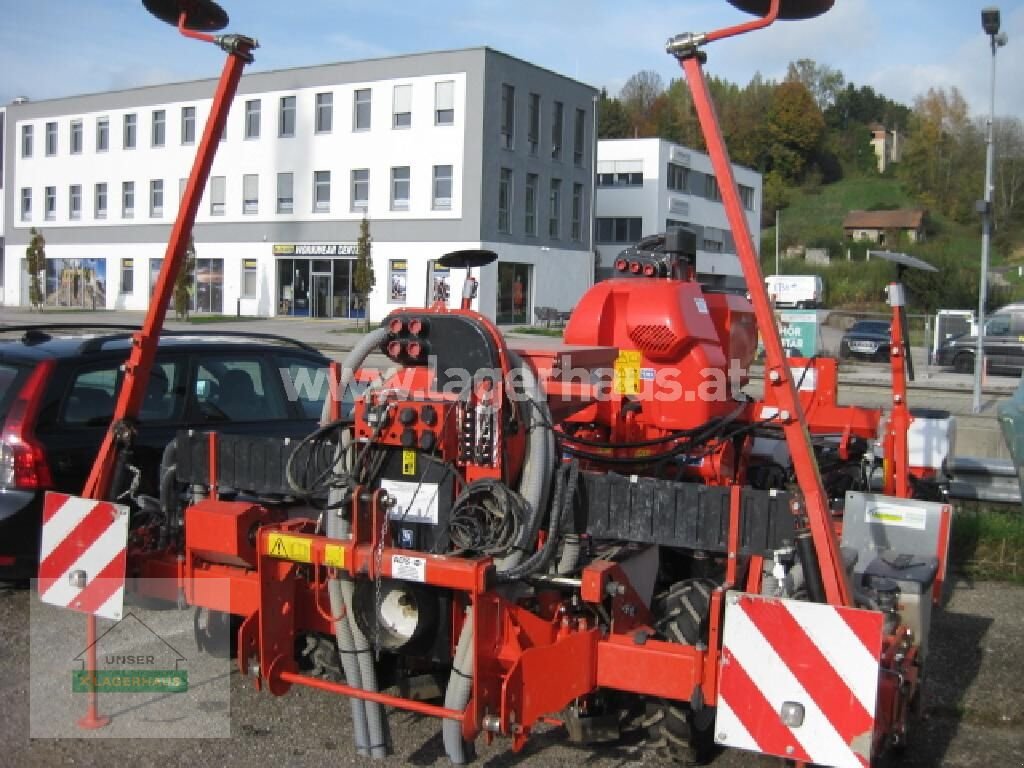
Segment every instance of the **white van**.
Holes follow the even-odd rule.
[[[798,308],[817,308],[823,305],[824,299],[824,285],[821,277],[814,275],[774,275],[765,277],[767,293],[777,307]]]

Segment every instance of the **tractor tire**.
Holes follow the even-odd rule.
[[[697,715],[691,707],[678,701],[652,699],[647,701],[643,725],[646,732],[644,746],[650,762],[660,765],[697,766],[706,763],[710,759],[713,746],[713,711],[706,707]],[[657,596],[654,602],[655,628],[660,638],[670,642],[694,646],[707,643],[709,611],[711,594],[717,585],[706,579],[689,579],[674,584],[665,592]]]
[[[953,363],[954,370],[959,373],[973,373],[974,369],[974,354],[969,352],[961,352],[955,357]]]

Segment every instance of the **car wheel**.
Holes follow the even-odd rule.
[[[959,373],[972,373],[974,370],[974,354],[970,352],[961,352],[954,358],[953,365],[955,371]]]

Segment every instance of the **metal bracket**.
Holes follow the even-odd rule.
[[[706,59],[706,54],[698,50],[708,41],[706,33],[687,33],[678,34],[670,38],[666,44],[666,52],[681,61],[689,58],[698,57],[703,64]]]
[[[239,34],[228,34],[226,35],[219,35],[214,38],[217,45],[228,54],[237,56],[247,63],[251,63],[255,60],[251,50],[259,47],[258,40]]]

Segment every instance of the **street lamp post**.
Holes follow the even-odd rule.
[[[984,199],[978,202],[977,207],[982,216],[982,242],[977,341],[976,346],[973,397],[973,413],[979,413],[981,409],[981,393],[982,375],[984,366],[985,308],[987,293],[987,279],[993,215],[992,211],[994,148],[995,78],[996,68],[996,50],[1007,43],[1006,33],[1000,33],[1000,10],[995,7],[986,7],[981,12],[983,30],[990,38],[991,55],[990,108],[987,125],[986,152],[986,169],[984,187]]]

